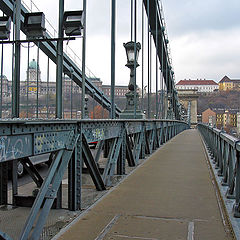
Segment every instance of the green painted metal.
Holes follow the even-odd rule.
[[[239,166],[240,156],[240,140],[227,134],[223,131],[216,129],[204,124],[198,124],[198,129],[203,137],[209,151],[209,154],[213,163],[218,170],[218,175],[222,180],[222,185],[227,187],[226,190],[226,197],[230,199],[234,199],[235,203],[233,209],[234,209],[233,216],[240,218],[240,186],[239,182],[240,170]]]
[[[28,173],[36,184],[38,188],[40,188],[43,182],[43,179],[33,164],[30,160],[29,158],[22,158],[20,161],[23,165],[24,168]]]
[[[2,113],[3,97],[3,64],[4,50],[3,45],[2,43],[1,54],[1,68],[0,72],[1,76],[0,77],[1,81],[0,79],[1,83],[0,96],[0,118],[2,118]]]
[[[39,115],[38,111],[39,113],[39,41],[37,44],[37,65],[36,63],[37,67],[36,65],[37,73],[37,80],[36,78],[37,82],[37,86],[36,101],[36,117],[37,119]]]
[[[143,0],[147,16],[148,16],[149,24],[149,32],[151,32],[156,46],[158,45],[157,51],[158,57],[161,65],[161,69],[168,92],[171,92],[171,89],[174,89],[174,80],[170,70],[171,70],[170,61],[168,53],[167,46],[168,40],[166,39],[164,31],[162,31],[163,27],[164,27],[162,19],[163,19],[163,16],[161,16],[161,12],[159,4],[159,2],[154,0]],[[174,109],[173,109],[175,116],[176,119],[180,119],[180,114],[179,109],[174,106],[177,106],[178,101],[177,92],[174,92],[173,95],[172,101]],[[161,34],[158,34],[158,41],[159,45],[156,41],[157,38],[155,29],[157,28]],[[158,12],[157,27],[156,26],[156,21],[155,14],[151,14],[156,12],[157,11]]]
[[[105,190],[105,187],[103,179],[101,176],[101,175],[96,162],[93,157],[88,145],[86,138],[85,137],[83,133],[82,135],[82,141],[83,159],[84,161],[89,170],[91,176],[95,185],[97,190],[100,191]]]
[[[159,145],[155,142],[164,137],[163,132],[165,131],[167,139],[161,140],[161,144],[181,131],[188,128],[188,124],[178,121],[144,120],[130,120],[127,122],[124,120],[92,120],[66,121],[62,120],[46,121],[33,121],[13,120],[8,122],[0,121],[0,130],[3,134],[0,145],[0,165],[7,161],[13,161],[17,159],[24,161],[24,157],[50,152],[55,155],[47,177],[42,184],[40,177],[32,171],[41,187],[24,228],[20,239],[36,238],[40,235],[53,202],[61,188],[60,185],[65,169],[69,166],[69,197],[68,201],[70,210],[77,210],[81,208],[81,174],[83,161],[84,161],[95,184],[97,190],[102,190],[111,185],[111,180],[115,173],[116,166],[118,174],[125,174],[125,162],[128,161],[129,166],[136,166],[140,157],[142,158],[154,150]],[[93,157],[88,145],[92,141],[112,141],[108,156],[108,160],[102,176],[97,165],[98,157]],[[4,188],[0,185],[0,192],[4,193]],[[177,131],[172,131],[173,127],[177,127]],[[7,154],[10,146],[11,154]],[[162,136],[155,136],[158,134],[162,134]],[[40,208],[44,202],[43,209]]]
[[[112,119],[115,119],[116,115],[115,117],[115,62],[116,58],[115,53],[115,49],[116,31],[116,0],[112,0],[111,3],[111,112],[110,114]]]
[[[57,168],[63,155],[64,150],[60,150],[54,160],[47,177],[44,182],[39,192],[32,208],[29,216],[22,232],[20,239],[23,240],[28,239],[34,223],[36,219],[42,204],[46,195],[48,191],[49,186],[51,183]]]
[[[38,239],[41,233],[54,200],[62,201],[56,192],[61,192],[61,181],[65,170],[69,166],[69,194],[68,205],[70,210],[81,210],[81,183],[83,160],[89,171],[97,190],[103,190],[110,185],[116,169],[118,174],[125,174],[126,159],[130,166],[136,166],[140,159],[151,153],[157,148],[180,132],[188,128],[187,124],[181,121],[139,120],[97,120],[93,121],[85,119],[80,121],[66,121],[62,120],[46,121],[29,121],[21,120],[0,122],[0,162],[1,166],[7,161],[12,161],[15,166],[18,159],[27,164],[24,158],[45,153],[56,154],[47,177],[43,183],[34,175],[36,182],[41,188],[22,233],[21,239]],[[93,86],[85,75],[85,32],[84,32],[82,62],[82,71],[78,69],[74,63],[62,52],[62,40],[58,41],[57,45],[53,42],[39,42],[39,47],[48,57],[48,78],[49,76],[49,58],[57,64],[57,77],[56,118],[62,118],[62,71],[67,72],[76,83],[82,87],[82,118],[85,118],[85,87],[93,98],[112,111],[112,118],[115,117],[115,109],[114,98],[110,109],[110,101],[98,89]],[[173,77],[170,73],[170,66],[162,27],[161,18],[158,7],[158,1],[143,0],[143,5],[147,9],[149,34],[152,35],[157,47],[157,55],[160,62],[168,92],[172,92],[172,105],[177,119],[179,119],[176,107],[177,97],[173,91]],[[102,175],[97,163],[101,152],[101,146],[94,159],[88,144],[94,141],[99,141],[100,145],[104,142],[111,142],[107,162]],[[63,38],[62,25],[62,16],[64,8],[64,0],[59,0],[59,38]],[[3,0],[0,4],[6,14],[11,15],[12,1]],[[136,18],[137,1],[135,0],[134,38],[136,43]],[[134,112],[135,119],[137,114],[136,101],[136,91],[133,98],[135,103]],[[115,18],[115,0],[111,8],[114,13],[111,17]],[[13,116],[18,116],[17,100]],[[112,47],[114,47],[115,32],[112,32]],[[84,14],[84,31],[86,30],[86,14]],[[15,178],[14,191],[17,194],[17,182]],[[22,18],[27,11],[22,5]],[[227,182],[232,182],[233,174],[227,178]],[[0,194],[4,193],[4,188],[0,183]],[[84,13],[86,13],[86,0],[83,3]],[[115,30],[115,22],[112,22],[112,31]],[[136,60],[134,64],[135,78],[136,76]],[[151,79],[150,81],[148,95],[151,91]],[[116,116],[121,111],[116,107]],[[71,66],[75,72],[70,73]],[[155,12],[155,17],[149,13]],[[161,53],[159,47],[164,48]],[[136,57],[136,44],[134,53]],[[136,90],[136,79],[134,83]],[[19,15],[16,19],[20,20]],[[43,209],[40,208],[43,203]]]
[[[56,118],[60,119],[62,118],[63,104],[62,84],[63,66],[63,42],[64,41],[61,40],[57,41],[57,58],[56,71]],[[63,38],[64,34],[63,25],[64,3],[64,0],[59,0],[59,12],[58,31],[58,36],[59,38]]]
[[[8,188],[8,164],[7,162],[5,163],[0,163],[0,205],[4,205],[7,204]]]
[[[17,41],[14,45],[14,71],[13,75],[12,94],[12,118],[17,118],[19,117],[20,105],[20,50],[21,46],[19,42],[18,44]],[[17,0],[16,3],[15,22],[15,40],[20,40],[20,30],[21,18],[20,20],[21,14],[21,0]]]
[[[86,103],[85,103],[86,85],[86,78],[85,69],[86,51],[86,15],[87,5],[86,0],[83,0],[83,11],[84,15],[83,20],[83,31],[82,48],[82,89],[81,106],[81,117],[82,119],[89,118],[86,116],[85,107]]]

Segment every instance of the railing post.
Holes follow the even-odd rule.
[[[8,170],[7,165],[8,167],[8,162],[4,162],[0,163],[0,205],[4,205],[7,204],[8,200]]]
[[[236,152],[236,185],[235,189],[236,197],[236,201],[234,207],[234,217],[238,217],[239,219],[240,215],[240,153],[238,149]]]
[[[125,173],[125,169],[126,153],[126,133],[127,135],[126,131],[125,124],[124,122],[122,125],[123,136],[122,137],[123,141],[122,139],[122,144],[121,146],[119,155],[117,163],[117,174],[120,175],[124,175]]]
[[[71,159],[69,163],[68,172],[68,182],[69,180],[68,189],[68,204],[69,210],[73,211],[80,210],[81,208],[81,197],[82,177],[82,167],[83,163],[82,150],[82,136],[81,125],[80,123],[77,127],[77,133],[75,134],[79,134],[79,137]]]
[[[145,157],[146,145],[146,141],[145,137],[146,139],[145,133],[146,135],[145,123],[143,122],[142,124],[143,138],[141,149],[140,155],[140,159],[144,159]]]
[[[235,157],[236,155],[236,149],[235,151],[234,147],[230,146],[230,151],[229,168],[228,185],[228,189],[226,195],[228,199],[233,199],[235,198],[234,193],[234,183],[235,179],[233,178],[235,178],[234,173],[234,165],[236,161]]]

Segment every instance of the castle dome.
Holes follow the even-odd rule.
[[[37,70],[37,63],[35,59],[33,59],[29,64],[29,69],[33,69]],[[38,67],[39,71],[40,69],[39,68],[39,64]]]

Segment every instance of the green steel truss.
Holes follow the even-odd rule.
[[[151,153],[167,141],[182,131],[189,127],[185,122],[178,121],[146,120],[130,120],[126,122],[125,120],[90,120],[68,121],[61,120],[49,121],[10,121],[0,121],[0,172],[3,177],[5,163],[10,161],[19,160],[29,167],[28,171],[37,185],[40,189],[35,199],[21,236],[20,239],[38,239],[41,233],[47,218],[49,212],[54,203],[61,208],[61,200],[58,199],[58,194],[61,190],[61,183],[64,173],[68,169],[69,192],[68,201],[69,210],[77,210],[81,209],[81,175],[84,163],[98,191],[104,190],[111,185],[112,178],[115,174],[120,175],[125,174],[125,161],[130,166],[137,166],[140,159]],[[44,181],[31,167],[28,157],[45,153],[51,153],[52,164]],[[1,203],[7,203],[7,194],[6,187],[7,181],[1,181]],[[101,150],[108,158],[104,167],[98,165]],[[98,145],[94,156],[88,144],[92,142],[98,142]],[[20,196],[12,195],[17,200]]]

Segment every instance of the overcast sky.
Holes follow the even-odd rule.
[[[231,78],[240,78],[240,0],[162,0],[168,32],[176,81],[183,79],[212,79],[218,82],[225,74]],[[87,65],[98,78],[99,76],[105,84],[110,84],[110,18],[110,0],[89,0],[87,7],[87,55],[86,59]],[[130,0],[117,0],[117,30],[116,53],[116,84],[120,84],[127,85],[129,80],[129,69],[125,68],[126,60],[125,51],[122,43],[130,40]],[[58,1],[43,0],[35,2],[57,30],[57,25],[58,15]],[[65,0],[65,10],[77,10],[82,9],[82,1],[72,0]],[[81,57],[81,39],[68,43],[78,56]],[[40,66],[42,73],[42,80],[46,79],[46,57],[40,54]],[[21,79],[26,78],[26,50],[22,49],[22,54],[23,58],[21,70]],[[141,66],[137,70],[138,74],[137,81],[140,86],[141,80]],[[51,64],[51,80],[55,78],[55,67]],[[30,58],[36,58],[36,49],[32,49],[30,53]],[[141,15],[141,4],[142,0],[138,0],[138,8],[139,16]],[[141,31],[138,31],[138,41],[141,42]],[[139,29],[141,29],[140,18],[138,19]],[[145,69],[145,76],[144,85],[147,82]],[[29,6],[30,0],[24,0]],[[141,63],[141,55],[138,63]],[[7,74],[9,78],[9,71]]]

